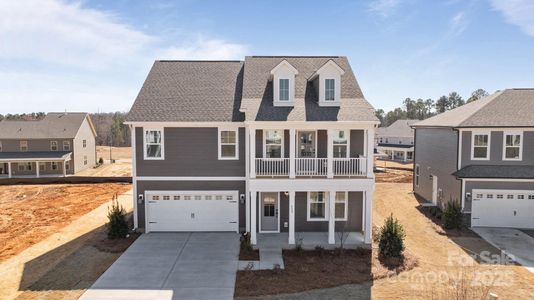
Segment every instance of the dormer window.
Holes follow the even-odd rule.
[[[318,101],[319,106],[340,106],[341,90],[341,77],[345,72],[342,68],[337,65],[333,60],[328,60],[322,67],[318,69],[310,79],[314,83],[317,94],[319,98]]]
[[[335,101],[335,79],[325,79],[325,101]]]
[[[273,84],[273,106],[294,106],[295,90],[295,77],[299,72],[290,64],[285,60],[284,60],[271,70],[271,77]]]

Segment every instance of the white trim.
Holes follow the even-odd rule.
[[[248,121],[244,122],[124,122],[124,124],[131,125],[138,127],[175,127],[198,128],[235,127],[241,128],[250,125],[259,128],[279,128],[282,123],[285,129],[295,128],[296,129],[318,128],[329,129],[341,129],[346,128],[356,130],[361,129],[374,128],[375,125],[379,125],[379,121],[287,121],[281,122],[263,121]]]
[[[239,128],[233,127],[218,127],[218,159],[221,160],[239,160]],[[221,132],[226,131],[232,132],[232,130],[235,134],[235,143],[226,143],[223,145],[234,145],[235,147],[235,155],[230,157],[224,157],[223,158],[221,149],[222,151],[221,133]]]
[[[156,122],[142,121],[136,122],[137,121],[125,122],[123,123],[127,125],[132,125],[135,127],[185,127],[189,128],[194,127],[208,127],[215,128],[221,126],[229,126],[244,127],[246,123],[242,122],[189,122],[157,121]]]
[[[144,127],[142,128],[143,132],[143,152],[144,160],[164,160],[165,158],[164,136],[164,127]],[[147,154],[147,149],[146,144],[147,146],[146,139],[146,135],[147,131],[160,131],[160,135],[161,141],[160,145],[161,147],[161,156],[159,157],[148,157]]]
[[[523,131],[503,131],[503,143],[502,160],[505,161],[522,161],[523,144]],[[520,137],[519,154],[519,158],[506,158],[506,150],[507,146],[506,145],[506,136],[508,135],[519,135]],[[512,147],[516,147],[514,146],[509,146]]]
[[[316,129],[314,130],[296,130],[296,141],[295,145],[296,149],[296,158],[302,158],[300,155],[299,147],[300,143],[300,133],[303,132],[315,132],[314,142],[315,142],[314,148],[315,150],[315,154],[314,158],[317,158],[318,146],[318,130]]]
[[[307,208],[307,213],[306,217],[308,222],[327,221],[329,220],[329,198],[330,192],[326,191],[307,191],[307,198],[306,202]],[[310,194],[311,192],[322,193],[324,193],[323,202],[325,209],[325,217],[323,218],[310,218],[310,204],[312,203],[310,200]],[[312,202],[315,203],[322,203],[320,202]]]
[[[463,142],[462,144],[463,136],[463,130],[459,129],[458,132],[459,139],[458,140],[458,148],[457,152],[458,158],[457,166],[457,170],[460,170],[462,165],[462,148]]]
[[[259,233],[280,233],[280,192],[259,192],[259,204],[257,209],[258,217],[259,228],[258,229]],[[261,213],[263,206],[263,194],[265,193],[276,194],[277,196],[277,202],[276,209],[275,213],[277,217],[277,230],[271,231],[266,231],[262,230],[262,225],[261,221],[263,216]]]
[[[285,136],[285,130],[283,129],[265,129],[267,130],[262,130],[263,142],[263,158],[267,158],[266,153],[267,155],[266,149],[267,151],[266,137],[266,133],[269,131],[281,131],[282,134],[281,139],[281,157],[279,158],[284,158],[285,156],[285,142],[284,144]],[[275,144],[269,144],[272,145],[277,145]]]
[[[135,179],[139,181],[244,181],[248,178],[244,177],[226,177],[222,176],[204,177],[199,176],[197,177],[170,176],[136,176]]]
[[[55,151],[59,151],[59,145],[57,140],[51,140],[50,143],[50,151]],[[53,145],[55,143],[56,150],[55,148],[55,150],[53,149]]]
[[[488,130],[493,131],[534,131],[534,127],[487,127],[483,128],[471,127],[461,127],[457,130],[472,131]]]
[[[476,182],[476,181],[495,182],[504,182],[502,181],[511,182],[534,182],[534,179],[522,179],[504,178],[465,178],[461,179],[467,182],[472,181]]]
[[[296,75],[298,74],[298,70],[294,67],[285,59],[284,59],[276,66],[270,71],[270,74],[273,75],[278,71],[278,69],[284,66],[288,68],[294,75]]]
[[[331,134],[336,134],[336,133],[341,131],[345,132],[346,142],[346,156],[340,158],[350,158],[350,137],[351,131],[346,129],[342,129],[338,130],[332,130],[332,132],[328,131],[328,134],[333,133]],[[332,152],[333,158],[337,158],[335,157],[334,156],[334,145],[341,146],[344,144],[334,144],[334,138],[332,137],[331,141],[330,139],[331,145],[330,143],[329,147],[332,147]],[[364,144],[367,142],[364,135]],[[364,148],[365,148],[366,145],[364,145]]]
[[[345,191],[374,191],[374,178],[367,178],[349,179],[341,178],[333,180],[331,179],[318,179],[314,178],[304,179],[295,179],[291,180],[274,178],[275,179],[249,179],[249,185],[251,190],[272,191],[294,191],[298,192],[305,191],[326,191],[330,190]]]
[[[464,211],[465,203],[465,196],[466,192],[465,187],[466,189],[466,184],[465,180],[461,179],[461,210]],[[471,194],[471,199],[473,198]]]
[[[249,184],[248,180],[245,180],[245,232],[250,232],[250,195]],[[249,140],[250,128],[247,126],[245,129],[245,178],[249,178],[250,174],[250,149]]]
[[[491,131],[472,131],[471,134],[471,160],[482,160],[480,161],[490,160],[491,156]],[[488,137],[486,158],[475,158],[474,155],[474,149],[475,145],[474,143],[475,139],[475,135],[487,135]],[[479,147],[484,147],[482,146],[476,146]]]
[[[66,141],[64,140],[62,144],[63,144],[63,151],[71,151],[71,145],[70,141]],[[67,149],[68,148],[67,150],[65,146],[68,145]]]
[[[136,153],[137,146],[136,139],[136,127],[130,125],[131,139],[131,145],[130,150],[131,148],[132,162],[132,181],[133,197],[133,201],[134,213],[133,211],[134,219],[134,230],[138,228],[138,208],[137,179],[136,162],[137,158]]]
[[[334,217],[335,215],[335,205],[338,203],[344,203],[344,217],[342,218],[335,218],[335,221],[347,221],[348,219],[348,196],[349,196],[347,191],[334,191],[335,195],[334,206]],[[337,193],[344,193],[345,197],[343,202],[337,200],[336,195],[337,197]]]

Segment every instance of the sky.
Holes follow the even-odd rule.
[[[342,55],[348,57],[365,97],[375,108],[392,109],[401,105],[405,98],[436,98],[455,90],[466,99],[474,89],[482,88],[491,93],[506,88],[534,86],[534,0],[432,0],[308,1],[219,1],[94,0],[73,1],[51,0],[0,0],[0,114],[41,111],[77,111],[98,112],[129,111],[154,61],[158,59],[223,59],[241,60],[247,55]]]

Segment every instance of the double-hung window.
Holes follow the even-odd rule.
[[[308,221],[322,221],[327,220],[327,200],[329,196],[327,192],[308,192]]]
[[[144,159],[151,160],[160,160],[164,159],[164,142],[163,129],[144,129]]]
[[[70,141],[63,141],[63,151],[70,151]]]
[[[522,160],[522,133],[518,132],[504,132],[504,141],[503,160]]]
[[[58,151],[58,142],[56,141],[51,141],[50,144],[50,150],[53,151]]]
[[[347,158],[349,153],[348,148],[348,131],[342,130],[336,130],[332,132],[334,133],[332,141],[333,141],[333,157],[336,158]]]
[[[270,158],[282,158],[284,154],[283,151],[284,130],[265,130],[265,142],[264,140],[265,147],[265,156],[263,157]]]
[[[238,160],[238,129],[219,129],[218,138],[218,155],[220,160]]]
[[[282,101],[289,101],[289,79],[285,78],[286,79],[282,78],[283,79],[279,79],[279,100]]]
[[[325,79],[325,101],[335,101],[335,79]]]
[[[338,221],[346,221],[347,219],[348,203],[348,192],[336,192],[335,199],[335,220]]]
[[[20,141],[20,150],[21,152],[25,152],[28,151],[28,142],[26,141]]]
[[[475,160],[485,160],[489,159],[489,155],[490,135],[489,133],[473,133],[472,150],[472,159]]]

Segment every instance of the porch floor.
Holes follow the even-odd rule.
[[[295,241],[297,245],[300,241],[302,244],[302,249],[311,250],[317,246],[321,246],[325,249],[333,249],[339,247],[341,244],[340,240],[341,236],[341,232],[335,232],[335,244],[328,244],[328,232],[295,232]],[[275,248],[290,249],[294,249],[296,245],[294,244],[288,244],[288,232],[282,232],[280,233],[258,233],[257,238],[257,245],[253,245],[255,249]],[[369,249],[370,245],[364,243],[364,236],[362,232],[345,232],[344,248],[348,249],[352,249],[361,247]]]

